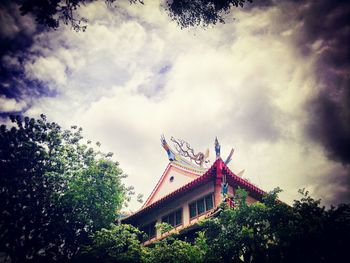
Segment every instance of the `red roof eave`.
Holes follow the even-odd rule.
[[[251,194],[255,196],[255,197],[262,198],[263,195],[267,195],[265,194],[267,193],[258,187],[252,184],[246,180],[240,177],[235,174],[225,165],[223,169],[223,173],[224,171],[231,179],[235,183],[239,186],[249,191],[250,193]]]

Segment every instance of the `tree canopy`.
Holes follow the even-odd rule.
[[[205,26],[212,25],[225,22],[224,15],[228,13],[232,7],[242,7],[248,2],[252,2],[252,0],[172,0],[174,1],[167,0],[167,6],[166,8],[170,17],[182,28],[197,26],[201,25]]]
[[[4,252],[10,257],[12,262],[21,262],[28,261],[39,262],[44,258],[44,262],[62,260],[66,260],[77,254],[83,245],[89,243],[89,236],[95,231],[107,226],[115,221],[117,212],[121,207],[130,190],[122,184],[123,173],[118,164],[110,160],[112,153],[104,154],[92,147],[90,142],[86,144],[81,143],[82,138],[82,129],[72,125],[71,130],[64,130],[56,123],[47,121],[43,114],[40,119],[12,117],[12,128],[1,124],[0,131],[0,205],[1,209],[0,230],[0,252]]]
[[[174,233],[148,247],[140,246],[142,238],[139,231],[132,227],[123,225],[100,231],[95,237],[94,245],[86,251],[85,257],[89,259],[97,259],[107,262],[121,262],[121,258],[128,258],[128,262],[150,262],[154,263],[171,262],[175,263],[186,262],[211,262],[258,263],[271,262],[281,263],[304,262],[342,262],[347,254],[346,249],[350,241],[350,206],[344,204],[328,209],[320,205],[320,201],[305,195],[291,206],[279,201],[277,197],[280,190],[276,189],[264,197],[263,201],[247,205],[246,201],[247,193],[239,189],[234,197],[236,206],[232,208],[222,204],[218,216],[201,222],[194,241],[189,241],[180,234]],[[166,225],[160,223],[161,232],[169,230]]]
[[[246,2],[252,2],[252,0],[166,0],[163,5],[169,16],[182,28],[203,25],[203,26],[214,25],[219,22],[224,24],[224,14],[228,13],[232,7],[243,7]],[[34,16],[37,22],[42,25],[49,28],[57,29],[61,23],[69,25],[76,31],[85,31],[87,22],[86,18],[78,16],[76,11],[80,6],[96,0],[57,0],[53,1],[37,0],[14,0],[19,6],[22,15],[30,14]],[[129,0],[130,4],[135,4],[137,3],[144,4],[144,0]],[[113,0],[104,0],[108,6],[117,1]]]
[[[340,262],[346,255],[346,247],[350,240],[350,206],[344,204],[328,209],[320,205],[320,200],[315,200],[306,194],[301,200],[295,201],[292,207],[278,200],[277,195],[280,190],[276,189],[264,198],[263,202],[259,202],[249,205],[245,202],[246,194],[243,190],[238,191],[237,207],[233,209],[226,207],[217,218],[204,221],[203,236],[201,240],[201,246],[205,252],[205,262],[233,262],[237,263],[272,262]]]
[[[80,255],[74,260],[77,262],[82,262],[82,261],[90,263],[99,262],[131,262],[138,263],[143,262],[143,255],[144,249],[141,244],[143,233],[138,229],[130,225],[119,225],[111,224],[108,228],[104,228],[95,232],[92,237],[92,243],[88,246],[86,246]]]

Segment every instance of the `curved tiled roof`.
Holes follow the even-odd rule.
[[[231,183],[235,184],[249,191],[250,194],[254,197],[261,199],[262,196],[266,194],[266,192],[244,179],[240,177],[235,174],[225,165],[223,168],[223,173],[227,174],[225,175],[230,175],[226,178],[231,181]]]

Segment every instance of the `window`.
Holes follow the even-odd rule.
[[[147,238],[143,241],[146,241],[150,239],[151,239],[156,236],[156,230],[155,226],[156,222],[152,222],[152,223],[146,225],[140,228],[140,230],[144,232],[147,236]]]
[[[182,224],[182,209],[178,210],[175,214],[175,225],[179,225]]]
[[[205,197],[205,200],[206,210],[209,210],[213,208],[213,202],[212,195],[209,195]]]
[[[180,209],[167,215],[162,217],[162,222],[168,223],[174,227],[175,227],[182,224],[182,209]]]
[[[194,202],[189,204],[189,208],[190,216],[191,219],[204,213],[209,210],[213,208],[213,201],[212,194],[211,194],[197,200]]]
[[[168,223],[173,226],[175,225],[174,214],[175,213],[173,213],[169,215],[168,219]]]
[[[196,202],[193,203],[189,205],[190,214],[190,218],[192,218],[196,216],[197,215],[197,211]]]
[[[197,208],[198,214],[201,214],[205,212],[206,211],[205,207],[204,198],[197,201]]]

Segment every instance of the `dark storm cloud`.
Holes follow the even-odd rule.
[[[28,50],[33,44],[35,35],[40,31],[35,22],[30,16],[21,16],[17,5],[14,4],[10,1],[2,1],[0,4],[0,94],[1,98],[14,99],[18,102],[25,101],[26,107],[23,109],[30,107],[31,102],[35,97],[52,95],[44,85],[40,82],[27,79],[25,75],[24,62],[28,55]]]
[[[350,173],[349,168],[342,166],[344,167],[338,167],[334,168],[331,172],[333,174],[323,174],[323,183],[316,186],[314,190],[315,195],[322,198],[323,204],[328,205],[332,205],[342,203],[350,203],[350,191],[349,193],[350,186],[350,182],[347,176]]]
[[[315,51],[315,45],[320,45],[317,49],[320,53],[319,57],[316,63],[315,71],[318,83],[318,90],[316,95],[307,107],[310,114],[309,123],[307,130],[310,137],[323,145],[328,154],[329,158],[350,165],[350,84],[349,80],[350,76],[350,58],[349,54],[350,32],[350,26],[349,22],[350,14],[350,5],[348,1],[310,1],[298,5],[299,15],[298,19],[303,22],[303,28],[299,33],[298,44],[304,55],[308,55]]]
[[[316,52],[319,53],[315,66],[315,74],[317,82],[317,88],[313,97],[305,106],[309,116],[309,121],[306,127],[306,134],[310,138],[323,146],[326,152],[327,156],[331,159],[344,164],[350,164],[350,57],[349,53],[350,33],[350,2],[345,0],[337,1],[330,0],[316,1],[312,0],[306,1],[285,0],[283,1],[265,0],[257,1],[244,7],[249,12],[253,9],[259,9],[263,12],[267,9],[273,6],[281,9],[283,16],[281,20],[275,23],[281,23],[281,27],[286,27],[292,21],[299,22],[300,27],[294,34],[295,43],[300,52],[304,56],[314,56]]]
[[[310,123],[308,127],[308,134],[314,139],[322,143],[326,150],[329,158],[344,164],[350,164],[350,118],[349,114],[350,96],[349,87],[342,87],[345,89],[341,91],[342,95],[334,95],[339,98],[332,99],[332,91],[326,91],[322,90],[320,93],[308,106],[310,113]]]
[[[314,56],[317,52],[317,60],[315,64],[315,74],[317,82],[317,88],[313,97],[305,107],[309,115],[309,121],[306,127],[306,132],[309,137],[323,146],[329,158],[344,164],[350,164],[350,80],[350,57],[349,53],[350,33],[350,2],[345,0],[337,1],[330,0],[316,1],[312,0],[306,1],[297,1],[287,0],[281,1],[265,0],[263,1],[254,1],[252,5],[247,6],[247,8],[257,8],[263,10],[273,5],[281,9],[283,14],[281,24],[288,25],[291,19],[299,23],[300,26],[294,34],[295,43],[300,52],[304,56]]]

